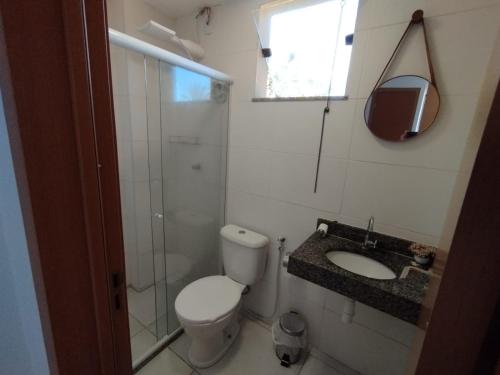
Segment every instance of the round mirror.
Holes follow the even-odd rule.
[[[440,99],[436,87],[429,81],[419,76],[411,75],[405,75],[392,78],[384,82],[373,91],[367,101],[364,112],[365,122],[370,131],[379,138],[390,141],[404,141],[416,136],[429,128],[435,120],[439,109]]]

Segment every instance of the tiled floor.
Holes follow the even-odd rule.
[[[170,331],[174,330],[178,327],[178,323],[175,317],[175,312],[172,305],[168,313],[160,316],[156,322],[155,299],[155,290],[153,286],[139,292],[129,287],[127,290],[129,315],[129,325],[131,341],[132,355],[133,362],[143,354],[157,342],[158,332],[161,338],[167,333],[167,324],[171,327]],[[168,316],[174,317],[167,321]]]
[[[138,292],[133,289],[129,287],[127,290],[127,294],[129,313],[137,319],[143,326],[147,326],[154,322],[156,310],[155,309],[155,290],[154,285],[142,291]]]
[[[294,365],[289,368],[282,367],[274,354],[269,327],[256,321],[244,319],[241,324],[241,331],[236,341],[223,358],[215,365],[207,369],[200,369],[196,371],[191,368],[187,359],[187,353],[189,345],[189,338],[184,334],[138,372],[139,375],[264,375],[356,375],[357,373],[334,360],[314,351],[308,356],[307,360]]]
[[[156,343],[157,339],[155,335],[156,326],[155,323],[155,306],[154,287],[151,287],[142,292],[137,292],[131,288],[127,290],[129,314],[129,327],[130,331],[132,358],[134,362],[137,359]]]

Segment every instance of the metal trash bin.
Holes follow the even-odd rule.
[[[274,347],[277,356],[280,360],[282,366],[287,367],[299,361],[303,351],[307,346],[307,329],[305,320],[298,312],[291,311],[282,315],[273,323],[272,330],[272,335]]]

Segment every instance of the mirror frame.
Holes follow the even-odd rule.
[[[420,135],[424,133],[433,126],[436,120],[441,107],[441,96],[437,87],[431,80],[422,76],[415,74],[402,74],[390,78],[377,85],[370,93],[370,94],[366,100],[363,112],[363,114],[365,125],[371,133],[377,138],[384,141],[389,142],[395,142],[399,143],[408,141],[408,140],[416,138]],[[386,139],[379,136],[368,126],[368,119],[366,113],[367,108],[368,104],[372,98],[375,91],[384,85],[384,83],[394,80],[402,77],[417,77],[422,79],[428,82],[435,89],[437,96],[438,102],[436,111],[431,120],[428,126],[426,126],[423,130],[412,136],[405,139],[394,140],[390,139]]]

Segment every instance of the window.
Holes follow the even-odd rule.
[[[257,95],[271,98],[276,97],[302,97],[333,96],[345,96],[352,46],[346,43],[346,36],[354,32],[358,4],[358,0],[285,0],[262,5],[260,12],[260,25],[263,47],[271,48],[272,56],[266,59],[262,58],[258,68],[259,74]]]
[[[174,102],[208,101],[211,97],[211,80],[209,77],[178,67],[173,67],[174,87]]]

